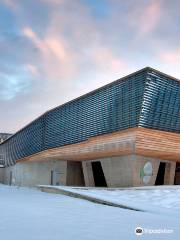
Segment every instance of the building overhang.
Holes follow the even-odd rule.
[[[106,134],[90,138],[88,140],[78,143],[55,148],[43,151],[38,153],[18,160],[17,162],[37,161],[56,160],[62,160],[81,161],[116,156],[120,156],[133,154],[156,158],[175,161],[180,163],[180,134],[162,131],[144,128],[139,127],[115,132],[110,134]]]

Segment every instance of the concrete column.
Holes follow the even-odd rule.
[[[157,176],[158,168],[159,168],[160,160],[142,156],[134,155],[134,161],[132,162],[133,168],[133,173],[132,171],[133,177],[133,186],[150,186],[155,185],[155,181]],[[143,170],[144,166],[147,162],[150,162],[152,165],[153,171],[152,176],[147,184],[144,184],[143,179],[140,175],[140,171]]]
[[[173,185],[174,183],[175,174],[176,166],[176,162],[170,162],[166,163],[165,175],[164,182],[165,185]]]
[[[71,161],[67,161],[67,180],[66,184],[69,186],[83,186],[85,185],[84,181],[84,177],[82,168],[82,164],[81,162]]]
[[[133,156],[131,155],[127,156],[124,156],[114,157],[102,159],[101,160],[100,159],[104,174],[107,184],[108,187],[127,187],[132,186],[132,162]]]
[[[91,187],[95,186],[93,174],[92,170],[91,161],[84,161],[82,162],[83,172],[84,176],[85,186],[90,187]]]
[[[4,168],[2,167],[0,167],[0,183],[4,183]]]

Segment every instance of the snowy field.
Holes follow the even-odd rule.
[[[141,187],[125,189],[101,189],[89,188],[67,187],[60,187],[56,186],[56,188],[59,188],[89,196],[108,201],[109,202],[125,205],[144,211],[153,212],[159,212],[172,214],[173,216],[175,215],[180,218],[180,186],[161,186]]]
[[[103,198],[108,196],[113,201],[125,201],[129,203],[136,201],[139,205],[139,201],[147,207],[148,203],[155,206],[156,202],[153,196],[161,203],[161,210],[164,209],[164,213],[160,214],[157,212],[140,212],[102,205],[93,203],[83,200],[57,194],[44,193],[34,189],[12,187],[0,185],[0,240],[76,240],[114,240],[153,239],[167,239],[180,240],[180,234],[179,199],[179,192],[178,188],[173,194],[173,189],[161,196],[161,191],[147,190],[134,190],[134,194],[128,190],[109,191],[103,190],[75,190],[80,191],[86,191],[86,193],[95,195]],[[139,226],[145,229],[149,229],[149,233],[146,233],[140,236],[135,236],[134,229]],[[170,202],[170,197],[167,203],[168,207],[164,207],[165,201],[165,196],[168,197],[168,192],[175,201]],[[163,229],[170,230],[169,233],[152,233],[153,230]],[[176,215],[173,215],[173,210]]]

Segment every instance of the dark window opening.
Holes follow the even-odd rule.
[[[165,171],[166,163],[162,162],[160,162],[160,163],[156,179],[155,184],[156,185],[163,185],[164,183],[164,179]]]
[[[9,183],[10,187],[12,184],[12,171],[10,171],[10,176]]]
[[[92,169],[94,178],[95,186],[98,187],[107,187],[107,185],[103,171],[101,164],[101,162],[99,161],[95,162],[90,163],[92,164]]]
[[[176,185],[180,185],[180,163],[176,163],[176,168],[175,175],[174,184]]]
[[[50,185],[53,185],[53,171],[51,171],[51,175],[50,180],[51,178],[50,182]]]
[[[60,185],[60,173],[56,171],[53,171],[52,169],[51,173],[51,177],[50,182],[51,180],[50,184],[56,186]]]

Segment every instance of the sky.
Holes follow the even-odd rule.
[[[0,0],[0,132],[14,133],[40,115],[46,111],[63,103],[144,67],[150,66],[180,79],[180,0],[107,0]]]

